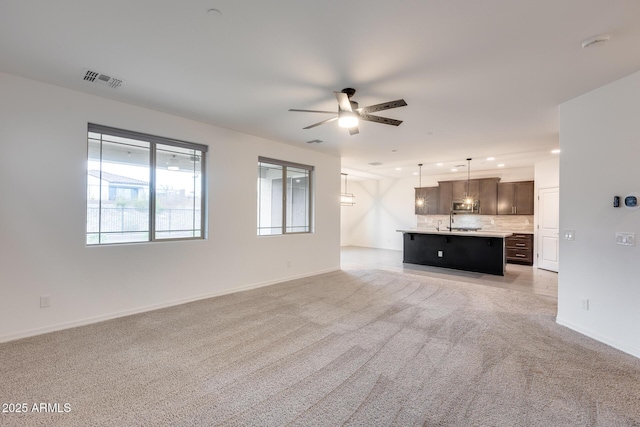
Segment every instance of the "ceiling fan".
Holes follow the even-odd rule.
[[[338,120],[339,127],[348,128],[350,135],[359,134],[358,125],[359,120],[363,120],[396,126],[400,125],[403,121],[372,115],[370,113],[406,106],[408,104],[402,99],[396,100],[370,106],[359,108],[357,102],[351,100],[351,97],[355,94],[356,90],[352,88],[346,88],[339,92],[333,91],[338,102],[338,109],[337,116],[327,119],[303,128],[308,129],[330,122]],[[336,111],[309,110],[296,109],[291,109],[288,111],[301,112],[307,112],[331,114],[336,114]]]

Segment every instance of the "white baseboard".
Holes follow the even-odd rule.
[[[300,275],[286,277],[274,280],[256,283],[216,292],[189,297],[163,303],[150,305],[122,311],[51,325],[44,327],[27,330],[8,335],[0,336],[0,343],[7,342],[71,328],[92,324],[108,320],[179,305],[210,298],[249,290],[268,286],[293,280],[341,270],[338,267]]]
[[[631,355],[637,358],[640,358],[640,349],[632,347],[611,339],[607,337],[590,330],[557,317],[556,319],[556,323],[562,326],[564,326],[577,332],[588,337],[603,343],[607,345],[623,352]]]

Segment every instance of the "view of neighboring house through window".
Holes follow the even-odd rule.
[[[274,235],[292,233],[311,233],[312,213],[311,180],[314,167],[283,161],[261,157],[258,161],[257,199],[258,213],[258,222],[257,235]]]
[[[191,239],[204,237],[204,169],[206,146],[90,124],[88,132],[87,204],[87,245],[156,241],[168,239]]]

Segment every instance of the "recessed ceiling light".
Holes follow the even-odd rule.
[[[557,154],[561,152],[561,150],[559,149],[554,149],[550,151],[552,152],[550,153]]]
[[[400,171],[403,169],[400,167],[396,167],[395,169],[396,171]]]
[[[498,164],[497,167],[504,167],[505,165],[501,163],[502,164]]]
[[[456,172],[459,170],[457,168],[453,168],[452,167],[451,172]]]
[[[605,43],[609,41],[611,37],[607,34],[601,34],[587,39],[582,42],[582,48],[585,49],[597,46],[601,46]]]
[[[438,163],[435,165],[439,167],[443,166],[443,163]]]
[[[493,161],[496,159],[493,157],[489,157],[488,156],[487,161]]]

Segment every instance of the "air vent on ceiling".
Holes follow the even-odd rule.
[[[318,139],[314,139],[314,140],[307,141],[305,142],[309,144],[318,143],[323,143],[323,141]]]
[[[373,163],[368,163],[369,165],[376,166],[382,165],[384,163],[378,162],[371,162]]]
[[[84,69],[83,74],[83,80],[88,82],[95,83],[99,83],[107,86],[113,89],[120,87],[125,81],[124,80],[88,69]]]

